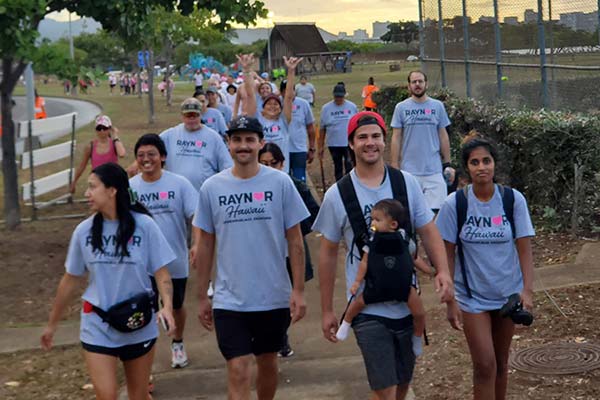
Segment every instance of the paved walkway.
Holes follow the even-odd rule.
[[[293,400],[343,399],[347,400],[366,399],[369,394],[362,361],[353,338],[336,345],[328,343],[322,338],[320,326],[320,302],[317,280],[307,283],[306,292],[308,313],[306,318],[290,329],[291,344],[296,353],[292,358],[280,361],[280,387],[277,398]],[[196,317],[195,275],[191,274],[186,303],[188,315],[185,341],[191,364],[183,370],[172,370],[170,366],[170,340],[163,336],[158,339],[156,359],[153,372],[156,385],[155,400],[226,399],[226,375],[223,360],[218,350],[214,334],[201,327]],[[536,269],[535,289],[538,290],[600,282],[600,243],[592,242],[584,245],[574,263]],[[42,327],[0,328],[0,352],[4,353],[37,348]],[[78,323],[70,322],[61,326],[56,335],[56,344],[78,344]],[[423,284],[423,299],[427,308],[435,312],[442,312],[430,281]],[[335,307],[339,314],[346,302],[342,297],[344,286],[342,264],[340,259],[336,289]],[[309,238],[309,246],[314,250],[318,245],[318,238],[312,233]],[[312,256],[315,261],[318,254],[315,250]]]

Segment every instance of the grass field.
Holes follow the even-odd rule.
[[[160,92],[155,93],[155,111],[156,119],[153,125],[148,125],[148,99],[145,95],[141,99],[136,95],[130,96],[110,95],[107,83],[103,81],[100,86],[92,89],[87,95],[79,94],[78,99],[93,101],[101,105],[104,113],[111,117],[114,125],[119,129],[121,138],[128,152],[127,156],[121,163],[124,167],[134,161],[133,146],[138,137],[145,133],[152,132],[158,133],[180,122],[179,103],[193,94],[194,87],[192,82],[176,82],[173,97],[173,106],[167,107],[165,98],[160,96]],[[387,64],[354,65],[352,73],[313,76],[309,80],[315,85],[317,92],[316,106],[313,111],[318,122],[321,106],[332,99],[332,90],[336,83],[342,81],[347,85],[348,99],[361,108],[362,100],[360,94],[369,77],[373,76],[378,86],[392,85],[405,82],[407,72],[418,67],[418,63],[409,63],[401,62],[401,72],[390,72]],[[76,131],[77,147],[75,166],[79,163],[79,157],[84,147],[95,135],[93,123]],[[68,158],[36,168],[35,173],[37,178],[68,168]],[[58,83],[44,84],[40,81],[36,87],[41,96],[64,96],[62,85]],[[79,180],[76,198],[82,197],[86,183],[86,177],[90,167]],[[30,180],[30,171],[19,171],[19,185]],[[39,197],[41,201],[66,193],[67,188]],[[22,217],[30,216],[30,207],[22,207]],[[20,86],[15,89],[15,95],[24,95],[24,87]],[[64,142],[68,139],[64,137],[51,144]],[[53,213],[52,208],[41,214]],[[0,190],[3,190],[3,183],[0,179]],[[0,199],[0,207],[3,207],[3,199]]]

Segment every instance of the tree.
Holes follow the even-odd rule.
[[[69,44],[66,39],[55,42],[51,42],[45,39],[40,45],[35,53],[32,57],[32,61],[35,66],[35,71],[38,73],[55,75],[60,79],[67,79],[72,82],[77,82],[77,80],[81,66],[86,64],[87,54],[85,51],[75,48],[74,55],[74,60],[71,59],[70,54]]]
[[[84,63],[87,67],[97,67],[106,70],[109,68],[120,69],[128,63],[128,58],[125,50],[125,46],[121,38],[105,30],[102,30],[95,33],[84,33],[74,38],[74,45],[76,49],[80,49],[88,53]]]
[[[267,17],[263,2],[251,0],[181,0],[177,2],[170,0],[105,0],[100,7],[99,2],[64,0],[0,0],[0,26],[2,30],[0,37],[0,54],[2,54],[2,78],[0,82],[0,90],[3,134],[2,138],[4,190],[4,211],[7,227],[12,230],[20,224],[20,212],[18,194],[18,181],[16,167],[14,128],[12,121],[12,93],[28,62],[33,59],[36,51],[35,42],[38,35],[37,29],[40,22],[47,13],[64,10],[95,19],[109,32],[116,34],[126,42],[135,45],[143,43],[143,34],[148,31],[149,15],[155,7],[163,7],[168,11],[179,9],[183,15],[189,15],[195,8],[208,10],[216,27],[220,30],[227,30],[233,22],[247,25],[255,22],[258,17]]]
[[[410,21],[400,21],[400,22],[388,24],[389,31],[379,38],[385,42],[401,42],[406,44],[407,49],[410,43],[418,39],[419,29],[417,23]]]

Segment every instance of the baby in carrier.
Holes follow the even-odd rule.
[[[336,336],[340,340],[345,340],[348,335],[353,318],[359,314],[367,304],[389,301],[394,301],[406,302],[413,317],[414,328],[413,337],[413,351],[416,357],[422,353],[422,339],[425,327],[425,312],[423,304],[413,284],[414,266],[426,271],[430,269],[421,258],[412,259],[417,247],[402,227],[409,217],[405,209],[399,201],[391,199],[385,199],[376,203],[371,212],[371,227],[372,235],[368,243],[363,249],[364,253],[359,266],[355,281],[350,290],[353,295],[348,306]],[[363,293],[356,294],[364,278],[365,282]]]

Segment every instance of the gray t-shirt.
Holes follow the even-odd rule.
[[[91,237],[91,229],[94,216],[89,217],[78,225],[72,235],[65,265],[67,273],[76,276],[88,275],[88,285],[81,298],[104,310],[108,310],[111,306],[144,292],[152,293],[152,287],[149,275],[153,275],[159,269],[174,260],[175,256],[163,234],[153,219],[146,215],[133,213],[136,225],[135,231],[128,245],[129,257],[121,257],[115,253],[115,243],[118,221],[104,220],[102,233],[104,253],[92,252]],[[87,313],[81,310],[80,341],[93,345],[113,348],[147,341],[157,337],[158,333],[155,317],[147,326],[134,332],[126,333],[119,332],[106,323],[94,312]]]
[[[185,177],[163,170],[161,178],[153,182],[145,182],[141,173],[130,179],[130,186],[137,193],[138,199],[152,214],[156,222],[160,227],[177,258],[167,265],[172,278],[177,279],[187,278],[189,274],[189,259],[187,249],[187,231],[186,220],[192,217],[198,201],[198,192]]]
[[[308,148],[307,141],[308,137],[307,130],[307,125],[314,123],[314,117],[309,103],[305,100],[295,96],[292,107],[292,120],[290,125],[289,148],[289,152],[307,152]]]
[[[289,149],[288,145],[289,139],[289,126],[286,120],[284,113],[282,112],[277,120],[271,120],[264,117],[261,113],[257,113],[255,117],[257,118],[263,127],[264,138],[265,142],[269,142],[277,144],[282,151],[285,158],[284,167],[284,171],[289,171]]]
[[[231,122],[232,116],[232,111],[231,107],[227,105],[222,103],[218,103],[217,105],[217,109],[221,112],[227,125]]]
[[[511,294],[521,292],[523,287],[522,274],[517,250],[513,240],[510,224],[504,212],[500,191],[496,187],[493,197],[487,203],[477,199],[472,190],[468,190],[468,207],[465,222],[460,234],[466,266],[467,277],[473,298],[467,296],[457,251],[456,249],[454,278],[456,297],[462,309],[473,314],[501,308]],[[436,223],[444,240],[455,244],[457,233],[456,193],[448,196],[439,212]],[[515,199],[514,210],[515,238],[534,236],[534,231],[524,196],[518,191],[513,189]]]
[[[326,142],[328,147],[348,147],[347,132],[348,123],[352,116],[358,112],[356,105],[346,99],[343,104],[338,106],[333,100],[327,103],[322,107],[320,119],[320,127],[326,129]]]
[[[261,165],[258,174],[250,179],[241,179],[233,176],[230,168],[208,179],[200,190],[200,197],[192,225],[216,235],[217,251],[217,266],[213,304],[213,308],[247,312],[254,311],[262,311],[288,307],[291,288],[285,261],[287,249],[286,230],[310,216],[290,177],[281,171]]]
[[[396,105],[392,118],[391,127],[403,129],[401,156],[401,169],[418,176],[426,176],[442,173],[442,167],[440,150],[439,129],[447,127],[450,123],[443,103],[438,100],[429,98],[424,102],[420,103],[409,98]]]
[[[337,243],[344,238],[347,248],[352,250],[346,254],[346,264],[345,268],[346,274],[347,294],[348,300],[351,295],[349,290],[355,281],[360,261],[360,256],[357,246],[353,245],[354,241],[354,234],[338,189],[337,184],[332,186],[327,190],[318,215],[312,229],[321,233],[327,240]],[[379,200],[394,198],[389,178],[386,174],[383,184],[376,188],[370,188],[361,183],[353,168],[350,174],[367,226],[371,226],[371,209]],[[434,216],[427,204],[417,180],[410,173],[403,172],[406,183],[410,217],[413,227],[417,229],[432,221]],[[402,318],[410,314],[407,304],[394,301],[367,305],[361,313],[396,319]]]
[[[310,103],[314,103],[314,97],[315,89],[312,83],[307,82],[306,84],[298,83],[295,86],[296,95],[304,99]]]
[[[206,112],[202,116],[201,120],[203,124],[216,131],[223,137],[226,135],[227,127],[225,119],[221,111],[215,108],[207,108]]]
[[[221,136],[211,128],[204,126],[199,130],[192,132],[187,131],[182,123],[162,132],[160,136],[164,142],[167,150],[167,158],[165,164],[165,169],[185,177],[191,182],[194,188],[198,189],[206,179],[216,173],[232,166],[233,162],[226,146]]]

